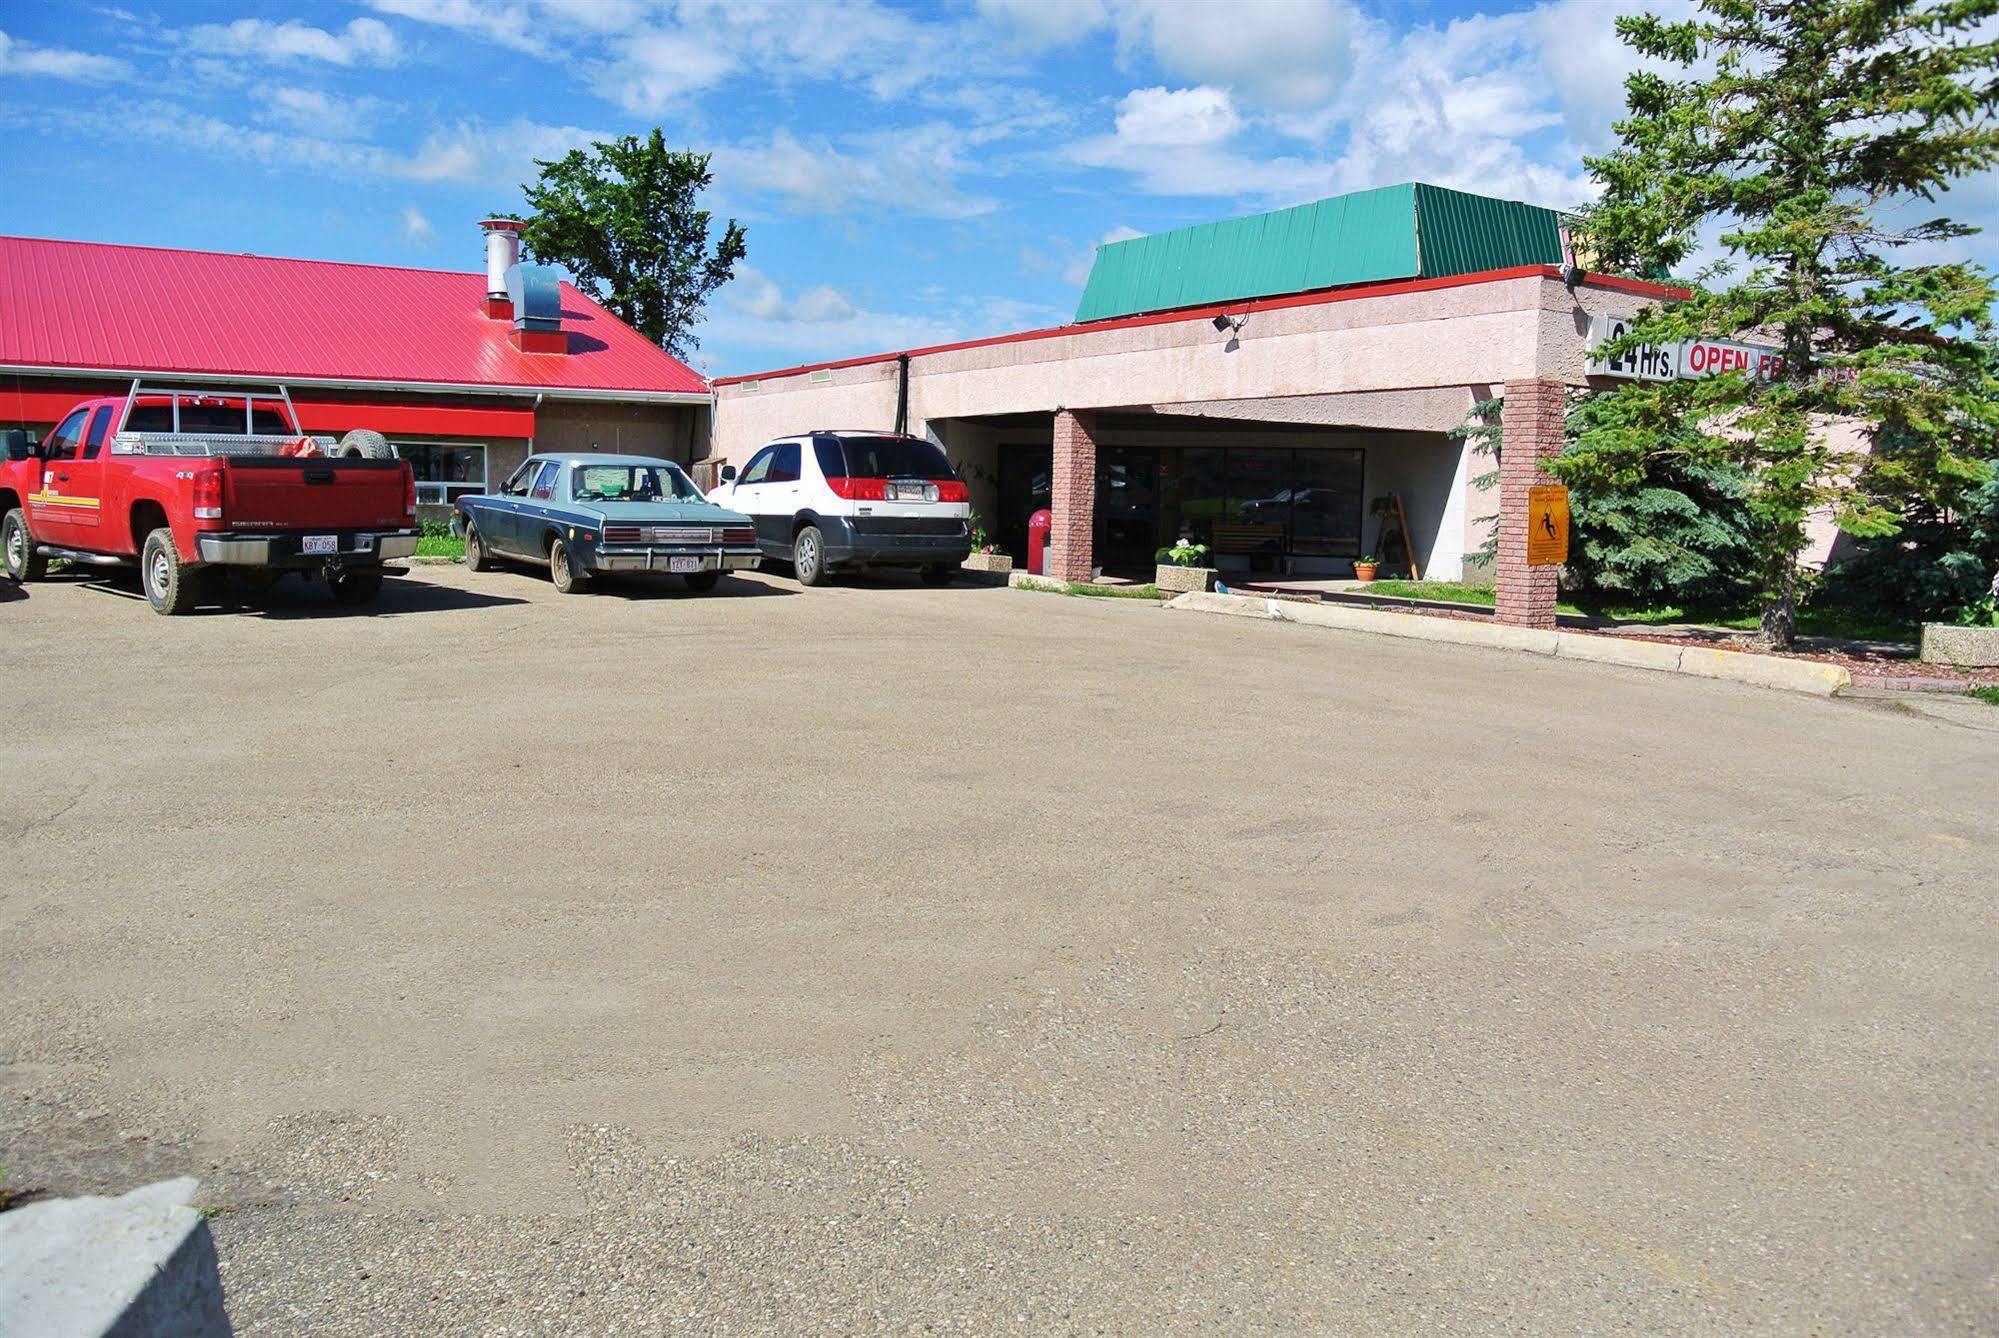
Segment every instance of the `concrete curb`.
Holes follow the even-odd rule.
[[[1044,590],[1067,594],[1069,584],[1049,577],[1022,571],[1014,571],[1007,577],[1007,585],[1011,588],[1018,588]]]
[[[215,1248],[205,1220],[189,1205],[198,1182],[184,1177],[152,1184],[119,1197],[83,1197],[37,1202],[0,1217],[0,1332],[83,1338],[114,1334],[122,1338],[202,1338],[229,1334]]]
[[[1273,620],[1437,642],[1490,647],[1620,666],[1686,674],[1827,697],[1851,685],[1850,673],[1838,666],[1778,657],[1569,632],[1530,629],[1333,604],[1313,604],[1207,592],[1191,592],[1167,601],[1166,608]]]

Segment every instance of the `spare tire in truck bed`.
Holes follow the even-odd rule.
[[[386,459],[394,457],[394,450],[384,436],[378,432],[367,429],[355,429],[348,432],[342,437],[331,453],[334,457],[349,458]]]

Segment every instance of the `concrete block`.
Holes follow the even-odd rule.
[[[118,1197],[82,1197],[38,1202],[0,1216],[0,1332],[50,1338],[208,1338],[229,1333],[214,1245],[205,1221],[190,1205],[197,1181],[185,1177],[153,1184]]]
[[[1049,590],[1066,593],[1068,583],[1043,575],[1017,570],[1009,574],[1007,582],[1010,587],[1019,588]]]
[[[1680,652],[1680,671],[1700,676],[1822,696],[1829,696],[1851,685],[1850,673],[1840,666],[1768,655],[1716,650],[1700,647],[1687,647]]]
[[[1557,634],[1557,655],[1566,658],[1668,672],[1679,672],[1683,647],[1664,643],[1566,632]]]
[[[1925,623],[1922,629],[1920,656],[1924,661],[1974,667],[1999,666],[1999,627],[1979,627],[1932,623]]]
[[[1155,586],[1162,591],[1173,591],[1188,592],[1213,590],[1217,575],[1217,569],[1210,567],[1189,567],[1163,563],[1156,565]]]

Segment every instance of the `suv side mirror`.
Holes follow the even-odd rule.
[[[738,475],[738,471],[733,464],[726,463],[721,465],[717,475],[723,483],[734,482]]]
[[[38,453],[38,444],[34,433],[18,428],[12,428],[5,431],[5,444],[6,458],[10,461],[23,461],[35,457]]]

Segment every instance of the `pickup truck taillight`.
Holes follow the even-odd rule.
[[[406,463],[403,468],[405,487],[404,509],[406,521],[414,523],[417,512],[417,489],[413,469]]]
[[[221,520],[223,516],[223,472],[218,468],[199,471],[194,474],[192,482],[192,511],[196,520]]]

